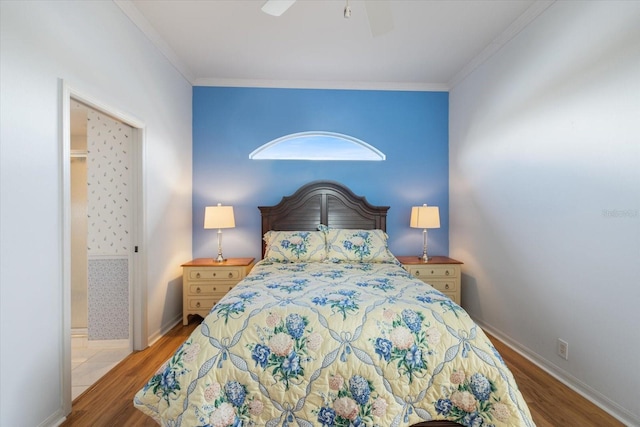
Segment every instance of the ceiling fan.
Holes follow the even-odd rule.
[[[371,32],[374,37],[389,33],[394,27],[393,18],[389,2],[388,0],[364,0],[365,7]],[[297,0],[267,0],[263,5],[261,9],[263,12],[273,16],[280,16],[286,12]],[[344,10],[344,18],[351,18],[351,9],[349,5],[349,0],[346,0],[346,4]]]

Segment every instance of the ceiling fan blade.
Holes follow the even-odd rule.
[[[364,2],[371,32],[374,37],[388,33],[394,29],[393,17],[389,1],[387,0],[369,0]]]
[[[263,12],[273,16],[280,16],[294,4],[297,0],[267,0],[263,5],[261,9]]]

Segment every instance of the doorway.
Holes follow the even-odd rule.
[[[129,324],[130,318],[130,274],[132,237],[131,156],[131,139],[133,128],[72,98],[70,107],[71,151],[71,311],[72,401],[128,355],[132,350]]]
[[[64,414],[71,413],[71,403],[78,393],[72,386],[72,347],[84,341],[89,350],[84,356],[88,359],[97,355],[101,365],[90,374],[85,371],[96,367],[84,366],[84,372],[89,378],[101,376],[125,354],[147,347],[144,239],[143,179],[143,123],[77,92],[61,81],[62,96],[61,121],[63,196],[62,205],[63,277],[62,390]],[[72,340],[72,334],[81,339]]]

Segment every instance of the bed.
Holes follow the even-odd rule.
[[[244,280],[219,301],[194,332],[134,397],[134,405],[163,426],[290,426],[354,427],[419,426],[535,426],[514,378],[487,337],[460,306],[435,289],[407,273],[387,248],[386,222],[388,206],[374,206],[338,182],[318,181],[305,185],[276,205],[259,207],[262,219],[263,257]]]

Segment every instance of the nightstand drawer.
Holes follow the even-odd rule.
[[[228,284],[222,284],[200,283],[191,283],[188,290],[189,294],[195,296],[200,295],[215,296],[222,297],[234,287],[236,283]]]
[[[208,311],[218,302],[219,298],[190,298],[188,301],[188,308],[192,310],[203,310]]]
[[[234,268],[211,268],[207,269],[189,269],[188,276],[189,280],[237,280],[241,277],[242,269]]]
[[[457,290],[458,286],[456,281],[445,281],[432,280],[428,281],[424,281],[436,289],[444,293],[450,292],[454,292]]]
[[[416,277],[426,281],[430,278],[435,278],[458,277],[458,268],[449,266],[411,266],[405,266],[409,272]]]

